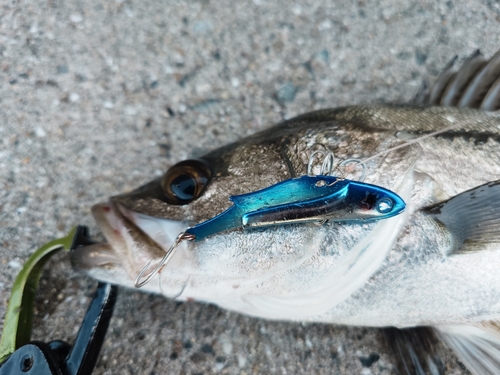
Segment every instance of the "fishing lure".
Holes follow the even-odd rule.
[[[405,207],[404,201],[395,193],[387,189],[375,185],[329,176],[306,176],[286,180],[261,190],[245,194],[229,197],[234,204],[222,213],[185,231],[186,235],[194,236],[193,240],[201,240],[220,232],[237,228],[247,229],[261,227],[316,221],[371,221],[389,218],[402,212]]]
[[[63,249],[71,251],[81,246],[85,246],[94,243],[88,236],[88,227],[79,226],[72,229],[67,236],[47,243],[30,256],[17,276],[11,292],[0,340],[0,375],[28,374],[47,375],[70,375],[91,374],[94,368],[110,322],[117,297],[117,286],[100,282],[81,325],[73,345],[60,340],[54,340],[47,343],[39,341],[31,341],[31,337],[35,297],[41,273],[45,265],[52,255]]]

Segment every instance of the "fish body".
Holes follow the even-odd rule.
[[[250,230],[235,228],[216,232],[199,241],[181,241],[167,264],[143,289],[152,292],[176,295],[181,289],[180,300],[192,299],[213,303],[230,310],[267,319],[319,322],[363,326],[436,327],[446,341],[461,355],[460,346],[452,344],[457,337],[471,338],[486,334],[492,347],[499,344],[493,322],[500,318],[500,223],[500,117],[483,109],[412,105],[366,105],[322,110],[302,115],[249,137],[173,167],[163,176],[129,193],[113,197],[107,202],[93,206],[93,213],[108,242],[80,249],[72,254],[73,263],[96,278],[133,287],[135,278],[148,263],[160,260],[179,234],[224,212],[232,206],[231,197],[249,194],[307,174],[314,153],[319,150],[334,152],[336,172],[342,173],[341,163],[353,159],[366,160],[364,183],[382,187],[399,195],[407,205],[403,213],[383,220],[310,222],[268,226]],[[425,104],[436,104],[436,97],[455,98],[446,85],[433,89]],[[490,373],[476,369],[474,360],[461,359],[476,373]],[[355,180],[360,174],[352,170],[350,178]],[[468,334],[455,327],[468,327]]]

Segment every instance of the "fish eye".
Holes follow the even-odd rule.
[[[211,177],[211,170],[206,162],[199,160],[185,160],[173,166],[167,171],[162,179],[161,184],[166,197],[166,202],[170,204],[179,205],[184,205],[189,203],[198,198],[203,192]]]
[[[388,198],[382,198],[376,202],[376,208],[378,212],[384,214],[389,212],[393,209],[394,205],[394,203],[392,199]]]

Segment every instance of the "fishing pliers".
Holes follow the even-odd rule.
[[[117,287],[108,283],[99,282],[96,292],[85,316],[73,346],[58,339],[47,343],[36,341],[30,341],[34,306],[34,301],[39,279],[44,265],[53,254],[60,249],[71,250],[83,245],[87,245],[92,243],[88,236],[88,227],[79,226],[72,229],[66,237],[50,242],[38,249],[27,261],[15,280],[8,306],[0,342],[0,375],[26,374],[49,375],[75,375],[90,374],[94,368],[110,322],[117,296]]]

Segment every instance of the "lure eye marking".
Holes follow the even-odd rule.
[[[393,209],[394,205],[394,203],[392,199],[388,198],[383,198],[379,200],[378,200],[376,204],[376,208],[379,213],[384,214],[388,213]]]

